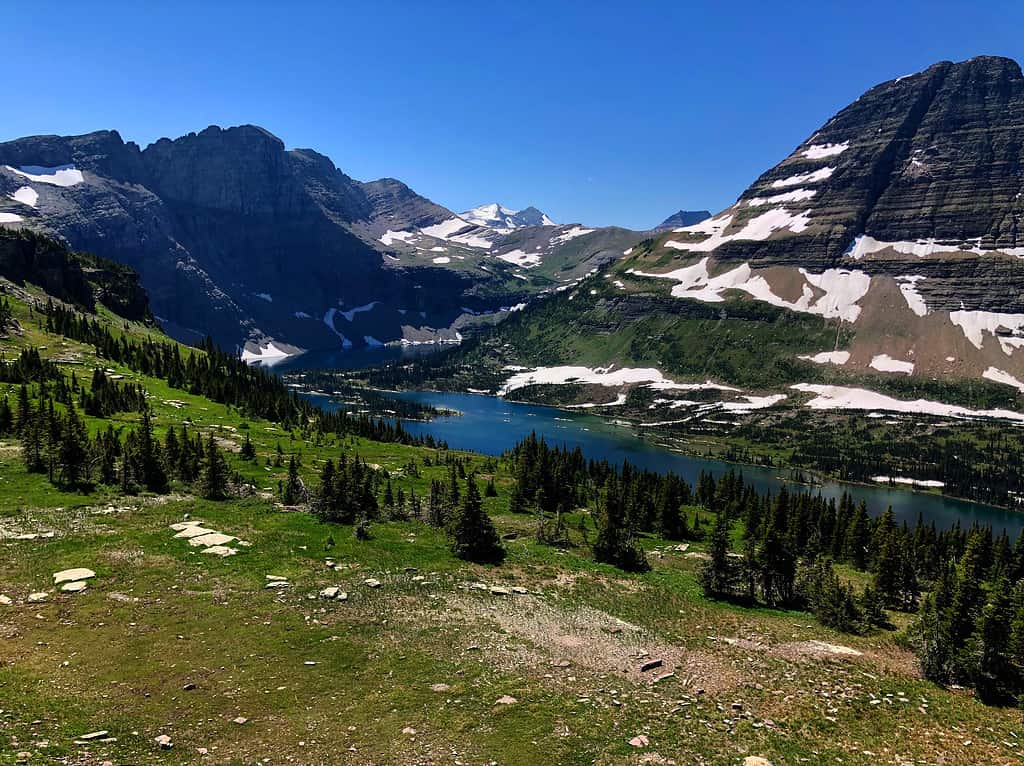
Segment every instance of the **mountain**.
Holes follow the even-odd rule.
[[[165,328],[177,338],[193,342],[210,333],[224,347],[243,346],[250,359],[277,360],[301,350],[373,345],[394,340],[410,343],[454,342],[472,324],[496,320],[509,308],[575,279],[640,239],[636,233],[553,226],[536,210],[517,211],[514,229],[482,227],[421,196],[395,178],[360,183],[339,170],[329,158],[310,149],[286,149],[282,141],[261,127],[245,125],[226,129],[214,126],[176,139],[162,139],[143,149],[110,130],[78,136],[33,136],[0,144],[0,225],[36,230],[137,269]],[[578,247],[574,238],[592,234],[593,246]]]
[[[680,210],[671,215],[655,228],[655,231],[659,231],[694,225],[712,216],[708,210],[692,211]]]
[[[511,210],[498,203],[492,203],[477,207],[465,212],[461,213],[459,217],[474,225],[499,230],[513,230],[533,226],[558,226],[548,216],[533,206],[520,210]]]
[[[756,179],[729,208],[708,219],[645,240],[600,276],[517,318],[515,327],[496,332],[505,344],[504,364],[540,366],[583,364],[604,369],[610,365],[654,368],[681,376],[774,391],[791,401],[807,399],[808,385],[847,384],[922,394],[937,380],[977,392],[996,390],[1004,402],[1024,391],[1024,77],[1016,61],[981,56],[961,63],[941,62],[917,74],[885,82],[866,92],[811,134],[790,155]]]

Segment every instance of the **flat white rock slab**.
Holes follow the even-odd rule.
[[[74,582],[66,582],[61,587],[61,592],[75,593],[83,591],[87,588],[87,582],[83,581],[76,581]]]
[[[197,526],[201,526],[203,522],[198,520],[193,520],[172,524],[170,525],[170,529],[177,531],[181,531],[191,527]]]
[[[216,530],[208,529],[198,525],[190,525],[173,536],[177,539],[189,539],[212,533],[216,533]]]
[[[235,540],[235,537],[214,531],[207,531],[207,533],[199,536],[189,538],[189,544],[196,547],[201,546],[205,547],[214,546],[223,546]]]
[[[74,568],[56,572],[53,576],[55,586],[62,583],[86,580],[95,577],[95,572],[86,568]]]

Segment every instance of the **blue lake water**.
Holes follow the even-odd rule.
[[[703,470],[717,476],[734,468],[742,471],[744,478],[759,490],[776,492],[784,484],[803,492],[807,487],[787,481],[784,470],[747,466],[737,466],[721,461],[683,455],[652,443],[630,427],[617,425],[595,416],[548,407],[515,403],[483,395],[417,391],[396,394],[401,397],[460,412],[459,416],[441,417],[429,422],[404,422],[406,429],[416,435],[431,435],[448,443],[450,447],[498,456],[534,431],[550,444],[580,447],[586,457],[618,464],[627,460],[633,465],[659,472],[674,472],[692,484]],[[891,505],[898,522],[907,521],[912,527],[920,515],[944,530],[958,522],[967,528],[974,522],[992,526],[997,532],[1005,527],[1014,541],[1024,526],[1024,514],[931,494],[826,481],[810,490],[837,500],[845,490],[858,501],[863,500],[872,514],[880,514]],[[328,398],[312,396],[311,401],[329,410],[337,407]]]

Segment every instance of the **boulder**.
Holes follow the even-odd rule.
[[[83,581],[76,581],[74,582],[66,582],[60,588],[62,592],[74,593],[83,592],[87,587],[87,582]]]

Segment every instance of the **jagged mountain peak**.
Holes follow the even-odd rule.
[[[689,210],[680,210],[668,217],[654,229],[657,231],[689,226],[699,223],[711,217],[710,211],[706,210],[695,211]]]
[[[503,230],[512,230],[532,226],[553,226],[558,225],[541,211],[532,206],[519,210],[507,208],[499,203],[488,203],[461,213],[459,217],[471,224],[487,228]]]

